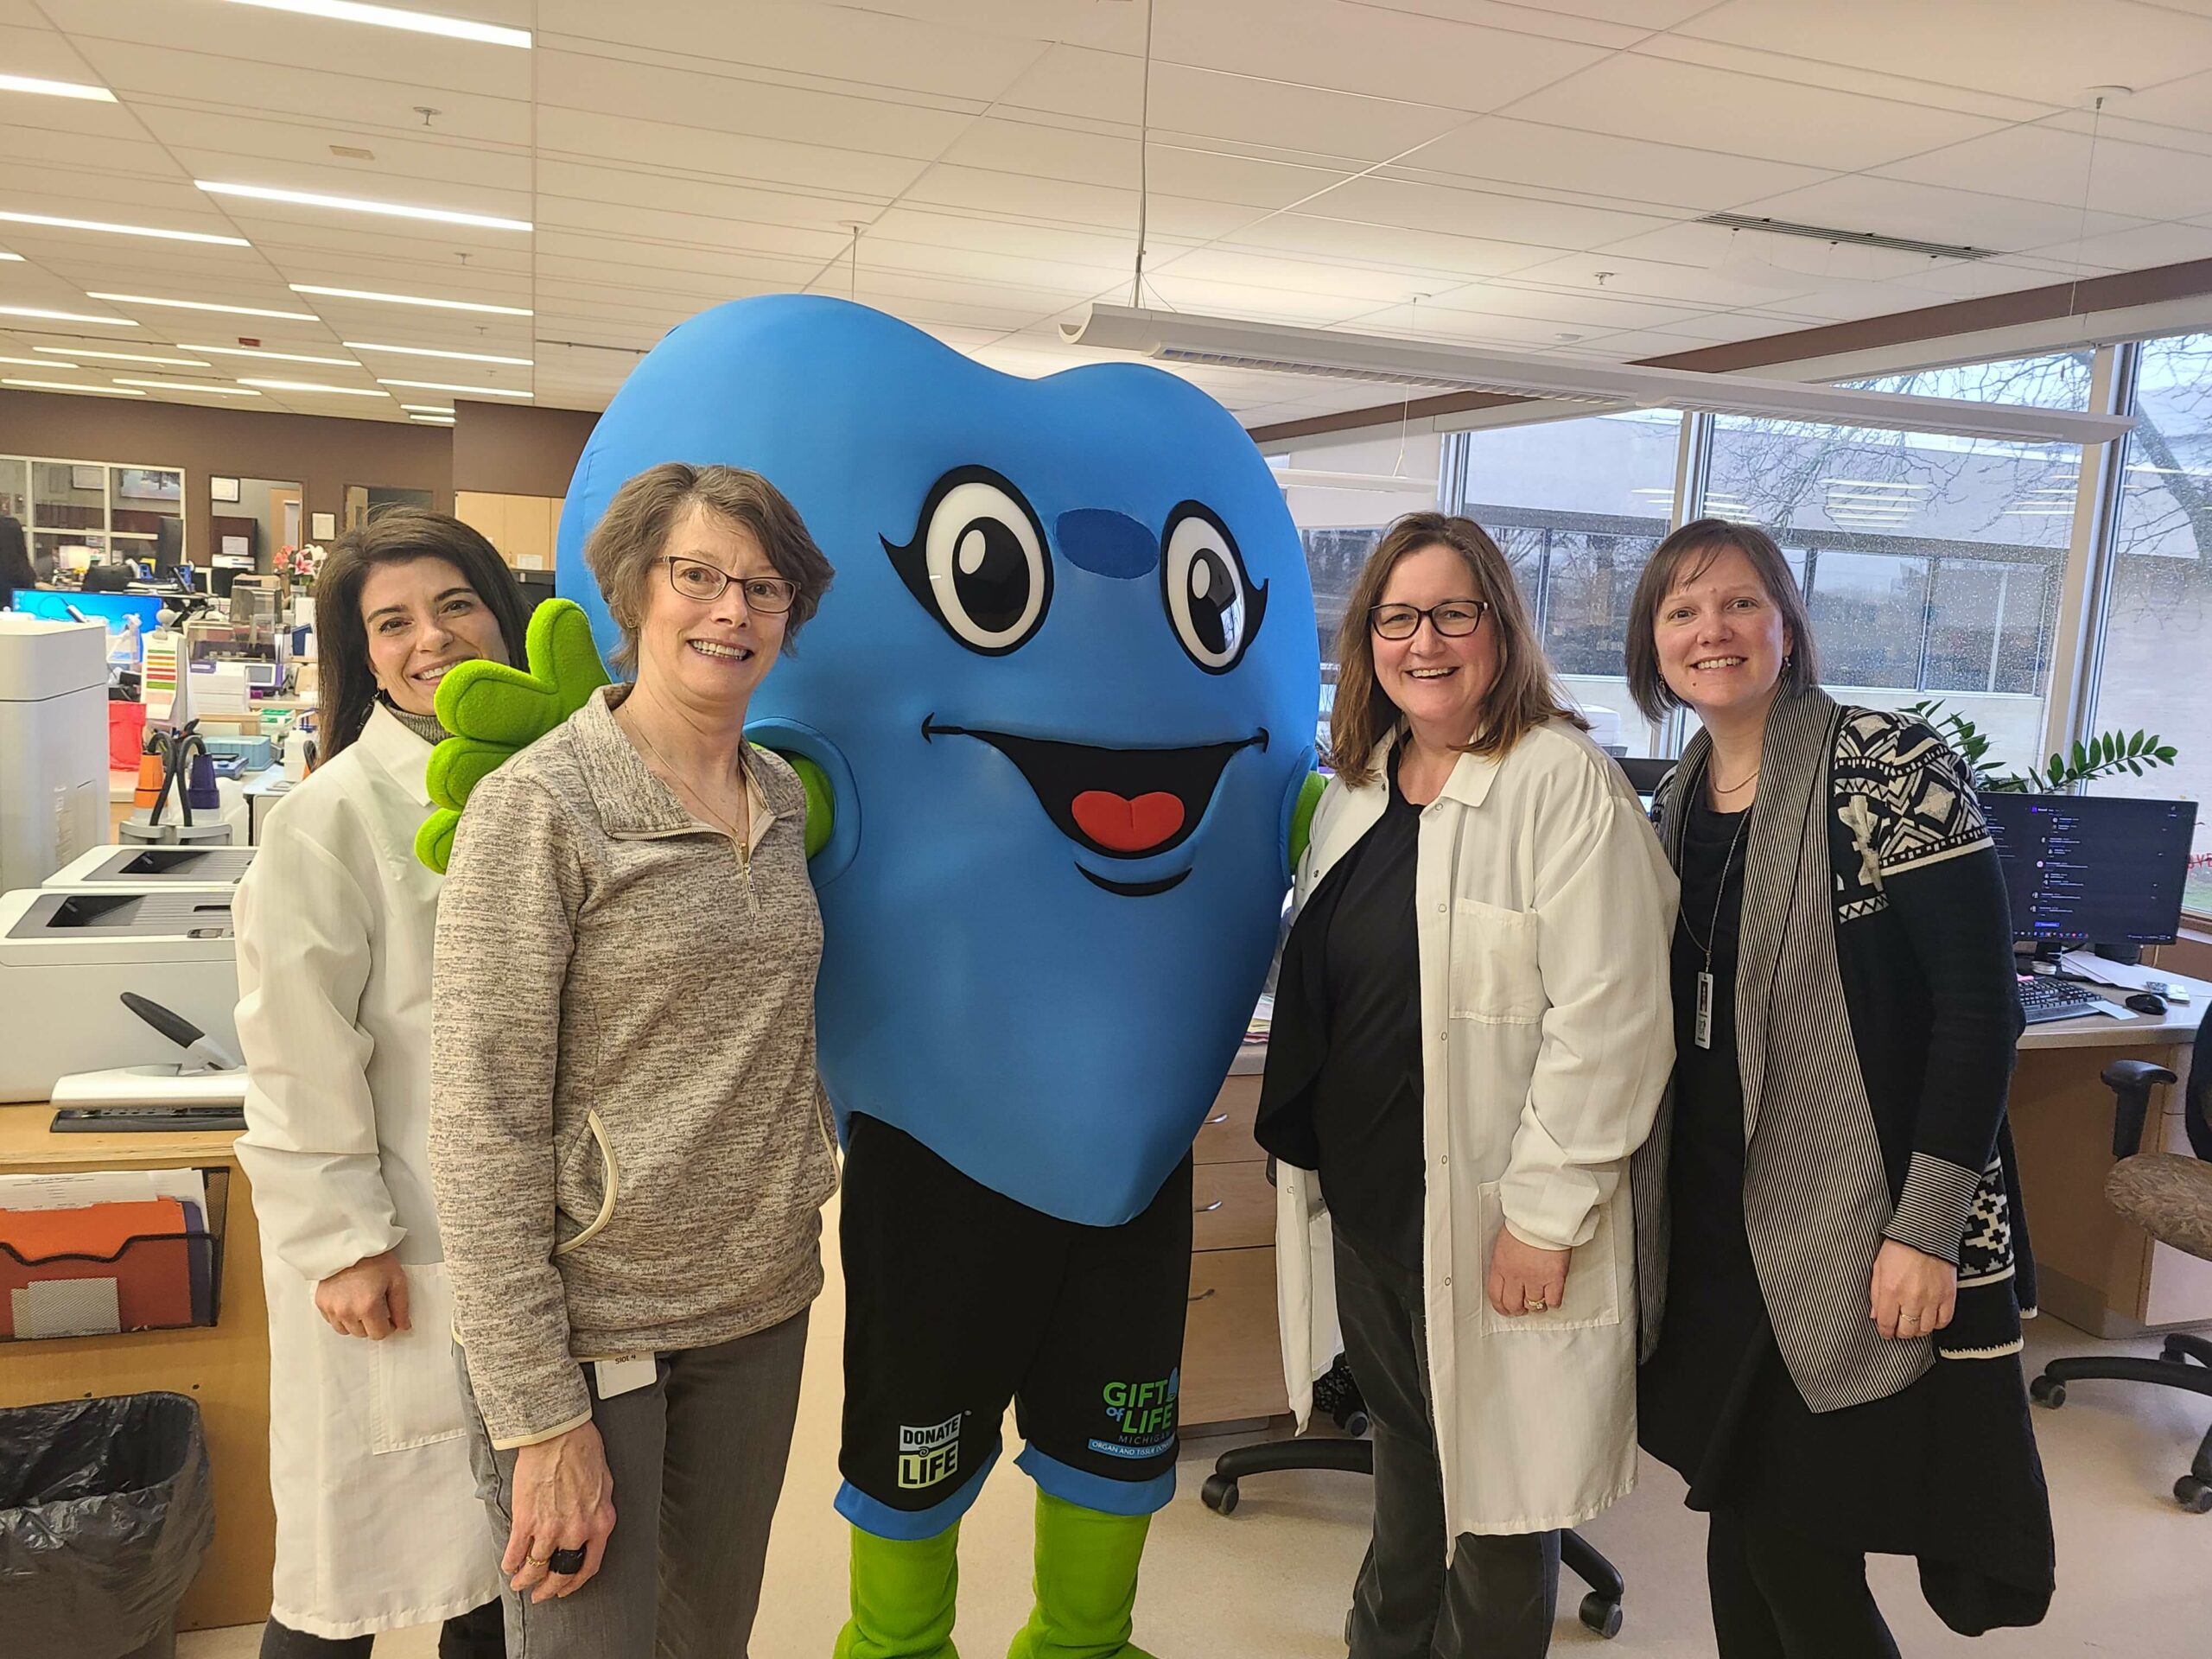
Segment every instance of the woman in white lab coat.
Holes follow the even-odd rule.
[[[1316,1379],[1343,1345],[1375,1425],[1375,1534],[1356,1586],[1349,1638],[1352,1659],[1522,1658],[1547,1650],[1556,1599],[1558,1535],[1628,1492],[1635,1471],[1635,1298],[1627,1160],[1649,1130],[1674,1055],[1666,963],[1676,884],[1626,779],[1588,739],[1554,682],[1497,547],[1471,520],[1426,512],[1400,519],[1378,544],[1346,607],[1332,736],[1334,768],[1296,877],[1299,907],[1280,976],[1257,1135],[1279,1161],[1277,1259],[1287,1384],[1302,1427]]]
[[[238,1033],[249,1071],[246,1132],[238,1144],[261,1225],[271,1347],[271,1484],[277,1524],[273,1610],[261,1649],[264,1659],[367,1659],[376,1631],[442,1621],[441,1659],[487,1659],[504,1653],[498,1560],[477,1501],[451,1340],[452,1310],[426,1168],[432,941],[440,879],[415,858],[415,834],[431,810],[424,774],[435,741],[435,691],[446,670],[472,658],[521,663],[525,623],[516,582],[489,543],[459,520],[419,509],[392,509],[340,542],[317,582],[322,763],[274,810],[238,899]]]

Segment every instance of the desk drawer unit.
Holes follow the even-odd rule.
[[[1274,1272],[1274,1189],[1266,1181],[1264,1154],[1251,1136],[1262,1080],[1255,1075],[1227,1078],[1193,1143],[1193,1249],[1179,1417],[1185,1429],[1273,1417],[1288,1410],[1281,1368]]]

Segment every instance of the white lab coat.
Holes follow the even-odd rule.
[[[289,1628],[334,1639],[437,1621],[496,1598],[499,1548],[475,1491],[451,1338],[452,1305],[427,1174],[432,941],[440,878],[414,857],[414,835],[431,808],[423,781],[431,748],[379,705],[356,741],[289,792],[273,811],[238,899],[238,1038],[249,1070],[246,1132],[238,1143],[261,1226],[271,1352],[271,1486],[277,1522],[273,1616]],[[376,1341],[336,1334],[313,1306],[319,1281],[396,1246],[410,1286],[411,1330]]]
[[[1527,734],[1502,761],[1465,754],[1420,820],[1415,872],[1427,1168],[1423,1240],[1428,1353],[1448,1535],[1524,1533],[1578,1524],[1626,1494],[1635,1484],[1636,1305],[1629,1156],[1649,1133],[1674,1059],[1668,957],[1678,884],[1619,770],[1578,731],[1557,721]],[[1279,1168],[1277,1263],[1286,1380],[1301,1430],[1311,1410],[1313,1382],[1338,1352],[1330,1230],[1313,1174],[1286,1165]],[[1502,1224],[1529,1244],[1573,1249],[1563,1305],[1543,1313],[1499,1316],[1486,1296],[1491,1245]],[[1296,882],[1300,905],[1382,814],[1389,787],[1381,779],[1362,790],[1332,780],[1319,804]]]

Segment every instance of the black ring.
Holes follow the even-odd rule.
[[[586,1550],[582,1547],[553,1549],[548,1558],[549,1573],[563,1575],[571,1575],[580,1572],[584,1563]]]

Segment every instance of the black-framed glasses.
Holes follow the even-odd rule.
[[[1370,607],[1370,618],[1371,630],[1380,638],[1394,642],[1412,639],[1425,616],[1438,635],[1447,638],[1465,637],[1476,632],[1491,607],[1484,601],[1451,600],[1427,609],[1397,602]]]
[[[780,614],[789,611],[796,597],[798,584],[784,577],[734,577],[713,564],[677,556],[662,556],[659,562],[666,565],[671,588],[682,597],[707,603],[720,598],[734,581],[739,583],[747,609],[759,614]]]

